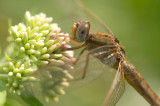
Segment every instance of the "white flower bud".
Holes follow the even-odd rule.
[[[34,69],[28,69],[24,70],[24,72],[25,75],[30,75],[34,73],[36,70]]]
[[[48,46],[52,46],[55,41],[56,40],[48,40],[45,44],[45,46],[50,47]]]
[[[26,43],[25,46],[26,49],[29,49],[30,48],[30,44],[28,43]]]
[[[14,41],[18,43],[22,41],[22,39],[20,38],[18,38]]]
[[[7,67],[3,67],[3,71],[6,72],[10,71],[9,70]]]
[[[20,73],[17,73],[16,76],[19,80],[21,77],[22,77]]]
[[[41,56],[41,59],[48,59],[50,56],[50,54],[45,54]]]
[[[59,100],[59,98],[58,97],[53,97],[52,99],[54,102],[58,102]]]
[[[37,35],[38,37],[38,33],[34,33],[30,35],[29,39],[34,39]]]
[[[9,62],[9,67],[10,69],[14,69],[14,64],[11,62]]]
[[[69,86],[69,82],[61,82],[61,85],[67,87]]]
[[[9,72],[8,74],[9,76],[13,76],[13,72]]]
[[[49,23],[51,23],[53,19],[52,17],[48,17],[48,19],[47,17],[45,21]]]
[[[30,65],[31,64],[29,59],[25,61],[24,64],[24,68],[28,68]]]
[[[51,54],[51,58],[56,59],[62,58],[63,55],[61,54]]]
[[[31,30],[30,34],[37,33],[39,31],[39,27],[35,27]]]
[[[14,88],[18,87],[18,83],[16,81],[12,83],[13,88]]]
[[[28,37],[27,32],[22,32],[21,35],[22,33],[22,37],[23,43],[26,43],[28,41]]]
[[[41,61],[39,64],[43,66],[47,65],[49,62],[47,61]]]
[[[31,19],[31,15],[29,11],[26,11],[25,16],[25,20],[29,23]]]
[[[21,47],[20,50],[21,53],[24,53],[25,52],[25,48],[23,47]]]
[[[29,50],[28,49],[28,54],[30,54],[30,55],[35,53],[35,50],[33,49]]]
[[[56,45],[52,45],[52,46],[48,48],[47,52],[50,53],[51,53],[58,47]]]
[[[47,47],[45,47],[41,49],[41,54],[45,54],[47,50]]]
[[[19,72],[19,70],[20,69],[16,68],[12,71],[15,73]]]
[[[44,30],[40,32],[44,35],[42,36],[46,36],[49,32],[49,30]]]
[[[50,24],[47,23],[43,24],[40,28],[40,30],[44,30],[48,28],[50,26],[48,25]]]

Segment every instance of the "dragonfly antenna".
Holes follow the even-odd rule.
[[[100,23],[110,34],[114,35],[110,28],[105,24],[104,23],[103,21],[92,12],[88,9],[86,7],[80,0],[76,0],[76,1],[81,7],[82,9],[83,7],[84,11],[86,11],[90,16],[94,17],[94,19]]]

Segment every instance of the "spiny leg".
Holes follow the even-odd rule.
[[[72,39],[72,36],[60,35],[57,36],[59,37],[63,37],[68,38],[66,37],[70,38],[70,43],[74,45],[78,46],[82,45],[82,43],[76,42],[76,41]]]
[[[69,80],[69,82],[74,81],[76,81],[84,79],[86,76],[86,74],[89,62],[89,57],[91,53],[88,53],[86,57],[86,62],[84,67],[83,74],[81,78],[73,79],[74,80]]]
[[[65,50],[74,50],[78,49],[87,45],[88,44],[84,43],[82,45],[74,47],[68,48],[63,49]]]
[[[82,75],[81,79],[84,79],[86,77],[87,67],[88,69],[89,59],[90,53],[88,53],[86,59],[86,63],[84,69],[83,75]]]
[[[64,35],[58,35],[58,36],[54,34],[50,36],[52,39],[57,39],[58,42],[62,45],[63,45],[62,41],[59,40],[58,37],[70,37],[68,36],[67,36],[63,34]]]
[[[70,43],[76,46],[79,46],[83,44],[75,41],[76,40],[70,39]]]
[[[66,50],[73,50],[78,49],[86,45],[86,43],[81,44],[83,43],[79,43],[71,39],[69,40],[71,40],[70,43],[74,45],[76,45],[76,47],[68,48],[63,49]],[[60,44],[63,45],[65,45],[57,38],[59,37],[61,37],[68,38],[66,37],[71,38],[73,37],[69,36],[63,35],[60,35],[56,36],[50,36],[54,39],[57,39]]]
[[[77,57],[75,62],[74,63],[75,66],[78,61],[80,57],[84,52],[87,48],[86,46],[79,54],[78,57]]]

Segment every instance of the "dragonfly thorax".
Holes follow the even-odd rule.
[[[95,34],[90,33],[89,36],[88,41],[87,39],[87,43],[89,43],[93,45],[101,46],[106,45],[119,45],[119,40],[113,35],[99,32]]]
[[[125,58],[125,52],[123,48],[119,43],[119,41],[114,35],[103,33],[97,32],[99,33],[94,34],[90,33],[89,36],[88,40],[86,42],[87,46],[87,50],[92,51],[96,51],[94,54],[93,52],[93,56],[99,59],[103,63],[111,67],[118,67],[119,61],[123,58]],[[100,49],[101,48],[103,49]]]

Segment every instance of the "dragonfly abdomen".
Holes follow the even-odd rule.
[[[156,94],[149,86],[146,81],[145,81],[137,70],[131,63],[124,61],[124,67],[123,65],[124,70],[124,74],[125,78],[131,86],[135,88],[152,106],[160,106],[160,100]]]

